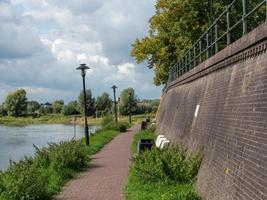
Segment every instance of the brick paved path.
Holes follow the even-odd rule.
[[[89,168],[84,172],[80,173],[77,177],[70,181],[63,189],[63,190],[56,199],[59,200],[124,200],[123,189],[126,182],[129,168],[130,165],[131,147],[133,135],[140,129],[140,125],[135,125],[127,132],[121,134],[114,139],[108,144],[98,153],[92,157],[91,163]]]

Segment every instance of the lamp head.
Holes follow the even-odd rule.
[[[111,88],[114,90],[117,88],[119,88],[115,85],[114,84]]]
[[[86,75],[86,70],[90,69],[91,68],[85,65],[87,64],[80,64],[80,66],[75,69],[80,70],[81,70],[81,75],[84,76]]]

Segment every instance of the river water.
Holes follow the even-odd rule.
[[[10,160],[17,161],[21,159],[26,155],[29,156],[34,154],[34,149],[33,144],[38,147],[42,147],[47,146],[47,143],[55,142],[56,143],[62,141],[69,140],[75,137],[77,139],[78,139],[84,136],[84,128],[81,126],[76,126],[76,131],[74,131],[74,127],[70,125],[52,124],[46,125],[38,125],[16,126],[6,126],[0,125],[0,170],[4,170],[9,166]],[[89,129],[92,134],[100,126],[90,126]]]

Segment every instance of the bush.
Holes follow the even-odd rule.
[[[80,141],[71,140],[71,141],[60,142],[59,144],[54,143],[48,144],[50,145],[46,148],[38,149],[36,146],[36,159],[41,166],[47,167],[50,165],[52,168],[59,172],[64,169],[79,170],[87,166],[89,159],[87,152],[87,149],[85,144],[80,142]]]
[[[106,116],[102,118],[102,128],[104,129],[108,129],[117,130],[117,128],[116,124],[112,115],[106,115]]]
[[[42,174],[41,169],[37,167],[37,165],[32,158],[27,158],[17,163],[13,163],[11,167],[7,171],[1,175],[1,180],[0,186],[1,190],[1,197],[4,199],[16,200],[17,199],[29,200],[36,199],[36,200],[41,199],[46,199],[48,195],[46,189],[47,183],[47,178]]]
[[[114,130],[103,130],[90,138],[92,142],[89,148],[85,145],[84,139],[77,141],[72,140],[70,141],[61,142],[58,144],[52,143],[48,145],[48,147],[40,149],[36,147],[35,158],[28,157],[19,162],[15,162],[4,172],[0,172],[0,200],[16,200],[20,199],[27,200],[40,200],[51,199],[59,191],[61,186],[75,173],[83,169],[88,166],[90,160],[89,156],[97,152],[118,134],[118,131]]]
[[[102,123],[101,123],[103,127],[104,127],[111,123],[112,122],[114,122],[114,117],[113,119],[112,115],[107,115],[102,118]]]
[[[186,152],[183,148],[179,146],[171,147],[162,149],[154,148],[150,151],[146,151],[138,156],[137,156],[135,161],[134,168],[136,171],[137,175],[141,181],[159,182],[163,182],[168,184],[173,183],[193,183],[194,179],[197,174],[200,163],[202,157],[200,153],[193,155],[187,156]]]
[[[48,145],[48,147],[40,149],[36,147],[35,158],[26,157],[26,158],[18,162],[14,162],[6,171],[0,174],[0,199],[16,200],[19,199],[28,200],[37,199],[47,199],[57,191],[59,190],[59,186],[76,171],[78,171],[88,166],[89,158],[88,149],[85,144],[80,141],[71,140],[71,141],[60,142],[59,144],[52,143]]]
[[[126,132],[130,125],[128,123],[122,122],[118,124],[118,130],[121,132]]]

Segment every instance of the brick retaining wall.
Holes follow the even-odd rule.
[[[162,98],[161,106],[157,118],[157,134],[163,134],[174,143],[181,143],[191,151],[194,151],[201,147],[204,147],[204,156],[198,176],[197,187],[200,195],[207,200],[267,200],[267,55],[266,51],[267,45],[267,23],[263,25],[231,45],[194,69],[190,71],[171,83],[166,94]],[[197,105],[199,105],[199,110],[196,117],[195,113]]]

